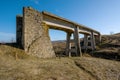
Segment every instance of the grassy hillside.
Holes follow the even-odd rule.
[[[93,52],[91,53],[90,51],[86,53],[92,56],[97,57],[108,59],[111,59],[120,60],[120,33],[116,33],[118,34],[108,35],[102,35],[102,40],[100,44],[97,44],[97,49]],[[54,42],[53,41],[53,46],[56,53],[57,54],[63,54],[63,56],[65,52],[66,42],[64,41],[58,42],[60,41],[56,42],[58,41]],[[74,45],[73,44],[74,44],[72,40],[71,42],[72,42],[72,46],[74,49]],[[98,43],[98,40],[96,40],[96,43]],[[81,42],[83,41],[82,39]],[[86,55],[85,53],[84,55]]]
[[[102,41],[100,45],[98,45],[99,49],[96,50],[94,54],[94,56],[99,57],[101,57],[109,59],[113,59],[120,60],[120,33],[116,33],[118,34],[108,35],[103,35],[102,37]]]
[[[13,47],[4,45],[0,45],[0,80],[119,80],[120,78],[120,62],[108,60],[95,58],[88,57],[84,57],[68,58],[67,57],[48,59],[41,59],[34,57],[28,55],[21,50]]]

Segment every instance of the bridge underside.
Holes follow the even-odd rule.
[[[17,42],[21,44],[27,53],[43,58],[51,57],[55,57],[55,54],[53,50],[51,42],[49,37],[48,30],[49,29],[53,29],[65,31],[67,33],[66,38],[66,55],[71,56],[71,41],[70,43],[71,34],[75,35],[74,36],[74,39],[76,55],[78,56],[82,56],[81,47],[80,43],[79,34],[84,34],[84,47],[83,47],[85,50],[89,48],[91,48],[93,51],[95,48],[95,38],[98,37],[100,41],[101,39],[101,37],[99,32],[97,31],[80,24],[78,24],[74,22],[68,20],[57,16],[47,12],[39,12],[29,7],[23,9],[23,17],[19,16],[17,16]],[[88,43],[91,43],[91,46],[88,46]],[[91,39],[88,39],[89,38]]]

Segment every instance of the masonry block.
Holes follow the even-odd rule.
[[[23,39],[24,43],[24,48],[27,53],[28,51],[28,54],[42,58],[48,58],[55,57],[55,54],[53,49],[52,44],[49,37],[48,31],[49,27],[44,23],[42,21],[42,13],[39,12],[31,8],[27,7],[28,8],[24,8],[23,11],[23,25],[24,31],[23,29],[24,36],[23,34],[24,40]]]

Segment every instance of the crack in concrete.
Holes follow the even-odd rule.
[[[28,47],[28,52],[31,46],[32,44],[33,46],[33,43],[37,41],[41,36],[39,36],[39,37],[32,41],[30,45]]]

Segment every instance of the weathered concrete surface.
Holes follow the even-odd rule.
[[[24,30],[24,46],[25,52],[26,50],[29,54],[42,58],[48,58],[55,57],[55,54],[53,49],[52,44],[49,37],[48,32],[48,28],[46,24],[42,23],[42,13],[39,12],[31,8],[24,8],[23,13],[23,20],[24,18],[23,22],[24,26],[23,24]]]

